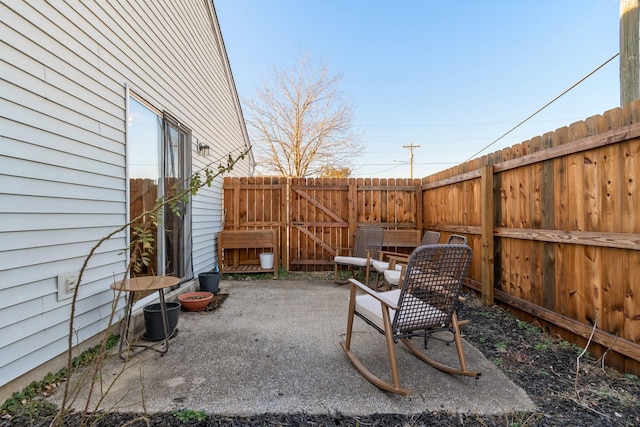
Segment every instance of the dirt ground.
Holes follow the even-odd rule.
[[[178,414],[160,413],[147,415],[114,413],[99,414],[87,424],[97,426],[295,426],[305,425],[326,426],[419,426],[426,425],[451,426],[640,426],[640,378],[630,375],[623,375],[613,370],[601,368],[600,362],[586,356],[580,357],[580,366],[577,370],[578,357],[583,350],[544,333],[533,325],[518,320],[500,308],[483,306],[471,294],[459,309],[459,317],[471,321],[462,328],[465,338],[501,369],[514,382],[525,390],[539,409],[532,413],[516,413],[505,416],[479,416],[471,414],[425,413],[412,416],[392,414],[381,414],[362,416],[343,416],[339,414],[315,415],[301,413],[279,414],[263,414],[246,417],[232,417],[213,414],[189,413]],[[0,419],[0,426],[48,426],[53,414],[45,409],[40,414],[17,414],[10,418]],[[78,414],[67,417],[65,426],[74,426],[83,424]],[[225,301],[214,301],[215,309]]]

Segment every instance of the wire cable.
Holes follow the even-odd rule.
[[[464,161],[466,162],[471,160],[487,149],[492,146],[539,113],[587,79],[617,57],[620,53],[618,52],[599,66],[571,86],[553,99],[523,120],[503,134],[493,141],[474,154]]]

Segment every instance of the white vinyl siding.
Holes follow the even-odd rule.
[[[0,337],[0,386],[65,351],[71,300],[57,301],[57,274],[79,269],[88,251],[102,237],[126,222],[126,86],[155,108],[167,111],[193,130],[193,172],[210,162],[215,166],[245,149],[248,139],[212,5],[206,1],[113,0],[102,2],[78,2],[13,1],[0,3],[0,138]],[[83,276],[75,324],[80,342],[105,329],[114,296],[108,285],[125,270],[125,232],[100,246]],[[193,256],[195,273],[212,268],[215,262],[214,238],[220,227],[222,203],[221,179],[212,188],[201,191],[193,200]],[[211,146],[211,155],[202,159],[195,150],[197,142]],[[232,175],[250,174],[249,158],[237,167]]]

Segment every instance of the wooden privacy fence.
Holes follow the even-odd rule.
[[[640,176],[640,102],[616,109],[458,166],[423,179],[424,227],[467,234],[476,255],[480,256],[471,273],[472,283],[481,293],[486,303],[492,302],[494,297],[519,310],[521,315],[542,322],[549,330],[583,346],[592,334],[595,344],[590,347],[591,354],[603,355],[608,348],[614,351],[606,355],[606,362],[627,372],[640,373],[640,275],[640,198],[638,183]]]
[[[330,270],[333,258],[340,250],[352,247],[356,228],[360,225],[375,223],[395,232],[387,235],[387,248],[414,247],[421,225],[422,206],[420,180],[396,179],[293,179],[278,177],[228,178],[224,179],[225,230],[276,229],[279,234],[280,250],[283,266],[293,270]],[[247,250],[240,254],[241,261],[256,264],[259,250]]]
[[[355,228],[363,224],[379,224],[392,233],[396,230],[441,231],[443,241],[452,233],[465,235],[474,251],[469,277],[469,286],[479,291],[486,305],[498,299],[527,320],[540,322],[547,330],[583,347],[591,336],[590,352],[598,357],[606,353],[606,364],[640,375],[640,233],[640,197],[637,181],[640,177],[640,101],[621,109],[615,109],[422,179],[292,179],[268,177],[244,178],[224,178],[226,220],[225,229],[239,230],[272,228],[278,231],[283,267],[295,270],[322,270],[327,268],[338,248],[351,247]],[[241,256],[250,262],[257,262],[258,253],[247,250]]]

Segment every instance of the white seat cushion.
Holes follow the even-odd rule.
[[[387,282],[391,285],[398,286],[401,276],[401,266],[400,268],[396,268],[396,270],[385,270],[384,273],[384,277]],[[415,269],[409,274],[412,275],[417,274],[422,274],[421,270]]]
[[[389,269],[389,262],[383,261],[373,261],[372,264],[373,268],[379,273],[383,273],[385,271]],[[396,263],[395,268],[395,269],[399,271],[402,269],[402,265]]]
[[[379,273],[381,273],[385,271],[385,270],[389,268],[389,263],[384,261],[373,261],[372,263],[372,267]]]
[[[369,320],[384,331],[384,326],[381,302],[369,294],[364,294],[356,297],[356,311]],[[443,326],[447,319],[447,315],[440,310],[416,298],[408,292],[405,296],[405,303],[424,305],[425,318],[429,318],[432,322],[433,326]],[[389,291],[376,293],[380,296],[387,300],[391,305],[396,306],[400,297],[401,289],[397,289]],[[423,322],[419,321],[425,319],[416,319],[412,318],[407,320],[416,324],[412,326],[421,327]],[[413,325],[400,323],[396,326],[400,329],[405,329]],[[390,320],[393,322],[396,310],[389,309]]]
[[[337,256],[335,257],[334,258],[334,262],[338,264],[342,264],[356,266],[363,267],[367,266],[367,258],[354,257],[344,256]]]
[[[385,270],[384,273],[384,277],[387,282],[392,285],[397,286],[400,280],[401,272],[400,270]]]
[[[356,296],[356,311],[371,321],[384,331],[384,326],[382,314],[381,302],[367,293],[362,295]],[[400,294],[400,290],[396,289],[390,291],[377,293],[383,295],[395,306],[397,304]],[[392,321],[396,311],[390,308],[390,318]]]

